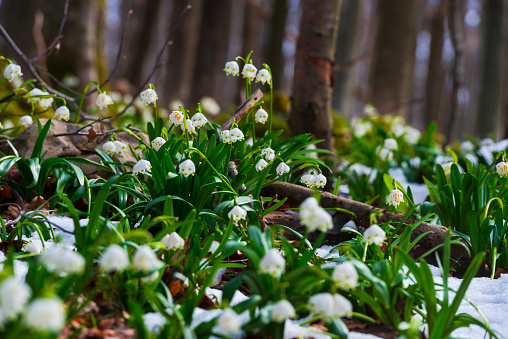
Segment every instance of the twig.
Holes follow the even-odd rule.
[[[446,129],[450,134],[457,115],[458,107],[458,91],[461,85],[461,75],[459,69],[462,56],[462,48],[459,41],[457,29],[458,19],[462,20],[461,15],[457,15],[457,0],[449,0],[449,6],[450,8],[448,24],[452,46],[454,52],[454,56],[450,73],[452,80],[452,86],[451,99],[450,114],[447,129]]]
[[[23,200],[17,191],[12,188],[11,187],[11,192],[15,195],[18,202],[18,204],[12,203],[8,203],[0,205],[1,206],[9,205],[12,206],[16,207],[18,210],[18,214],[15,219],[6,222],[5,224],[6,228],[8,226],[15,226],[21,219],[24,216],[25,212],[25,207],[23,201]]]
[[[238,122],[245,116],[258,101],[262,99],[263,95],[262,90],[258,89],[241,105],[237,109],[219,129],[222,130],[230,129],[234,119]]]

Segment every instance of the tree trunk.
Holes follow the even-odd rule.
[[[271,24],[271,32],[269,36],[270,38],[268,45],[269,49],[266,54],[267,56],[267,62],[272,71],[273,79],[273,85],[274,89],[281,89],[284,75],[284,56],[282,50],[282,48],[285,36],[286,21],[288,13],[288,7],[287,0],[275,0]]]
[[[335,59],[335,48],[338,30],[341,1],[333,0],[324,0],[320,1],[304,0],[300,28],[300,35],[298,42],[295,59],[295,67],[293,84],[292,107],[289,122],[292,136],[304,133],[313,133],[317,139],[325,139],[319,146],[334,151],[332,127],[331,104],[333,77],[333,67]]]
[[[195,65],[191,97],[191,103],[197,104],[203,96],[210,96],[220,103],[222,97],[223,85],[225,77],[223,70],[226,61],[229,43],[230,26],[232,7],[232,0],[202,0],[203,7],[200,34],[197,57]]]
[[[485,20],[483,20],[483,62],[482,83],[479,102],[477,120],[478,132],[481,137],[486,137],[489,133],[493,133],[496,138],[504,134],[504,125],[501,121],[500,107],[502,82],[503,40],[502,20],[503,18],[503,0],[484,0],[484,10]]]
[[[372,95],[372,102],[378,109],[380,113],[394,113],[407,119],[411,104],[416,42],[416,26],[417,0],[384,0],[379,2],[377,13],[379,20],[379,26],[375,46],[375,58],[373,62]]]

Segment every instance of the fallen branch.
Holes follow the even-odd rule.
[[[262,90],[258,89],[241,105],[237,109],[220,128],[222,130],[230,129],[234,119],[238,122],[247,114],[258,101],[262,99],[263,95]]]

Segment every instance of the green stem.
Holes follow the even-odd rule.
[[[369,243],[367,242],[365,242],[365,246],[364,251],[362,258],[362,262],[365,262],[366,260],[367,251]]]
[[[236,194],[237,194],[233,187],[230,184],[226,178],[220,173],[217,170],[210,162],[202,152],[197,149],[193,147],[189,150],[189,155],[194,152],[199,154],[207,163],[212,169],[219,177],[231,190],[233,192]]]
[[[83,106],[84,100],[90,86],[90,85],[95,84],[99,93],[101,93],[100,88],[99,90],[99,85],[98,83],[94,81],[89,81],[91,82],[88,82],[84,90],[79,103],[76,113],[74,123],[76,123],[76,125],[79,121],[81,111]]]

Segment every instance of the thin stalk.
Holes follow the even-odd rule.
[[[88,82],[84,90],[82,95],[77,109],[76,114],[74,121],[76,124],[79,122],[80,114],[83,106],[84,100],[89,88],[92,84],[96,85],[98,92],[101,93],[100,88],[99,90],[99,85],[98,83],[94,81],[89,81],[91,82]]]

